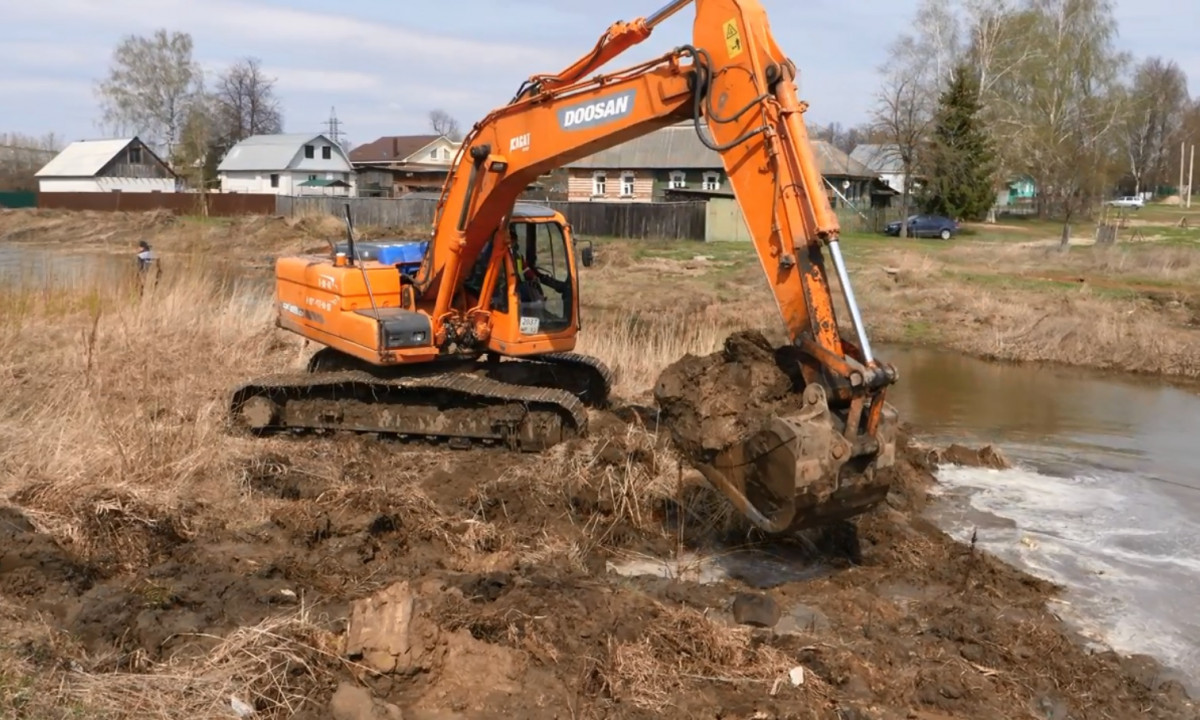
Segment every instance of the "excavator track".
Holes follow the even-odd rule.
[[[383,434],[467,447],[476,442],[529,452],[541,451],[567,439],[587,434],[586,405],[572,393],[560,389],[509,384],[482,375],[455,371],[387,378],[356,370],[283,374],[264,377],[238,387],[231,396],[230,419],[235,427],[258,434],[286,431],[342,431]]]
[[[530,358],[510,359],[501,363],[486,364],[488,376],[502,382],[539,387],[558,388],[571,392],[588,406],[602,409],[607,407],[614,377],[612,371],[602,362],[591,356],[570,352],[541,355]]]

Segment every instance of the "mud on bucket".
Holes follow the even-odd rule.
[[[890,426],[885,429],[884,448],[875,443],[855,448],[837,429],[827,405],[823,388],[813,385],[804,390],[804,407],[794,413],[772,416],[761,429],[718,453],[711,463],[697,463],[697,469],[747,517],[765,532],[780,533],[834,522],[863,512],[886,498],[889,485],[877,477],[870,460],[874,458],[881,465],[890,465],[891,448]],[[856,457],[868,462],[849,464]]]

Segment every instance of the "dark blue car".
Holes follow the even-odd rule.
[[[942,216],[918,214],[907,218],[908,227],[907,232],[907,237],[926,238],[940,237],[946,241],[957,233],[959,228],[956,221]],[[896,221],[887,225],[884,230],[886,235],[899,237],[900,231],[900,222]]]

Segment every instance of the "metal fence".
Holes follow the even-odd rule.
[[[0,208],[7,208],[12,209],[37,207],[37,193],[32,191],[0,191]]]

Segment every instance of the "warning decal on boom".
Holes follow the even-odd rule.
[[[724,33],[728,54],[731,59],[739,55],[744,50],[737,23],[735,19],[731,19],[724,24]]]

